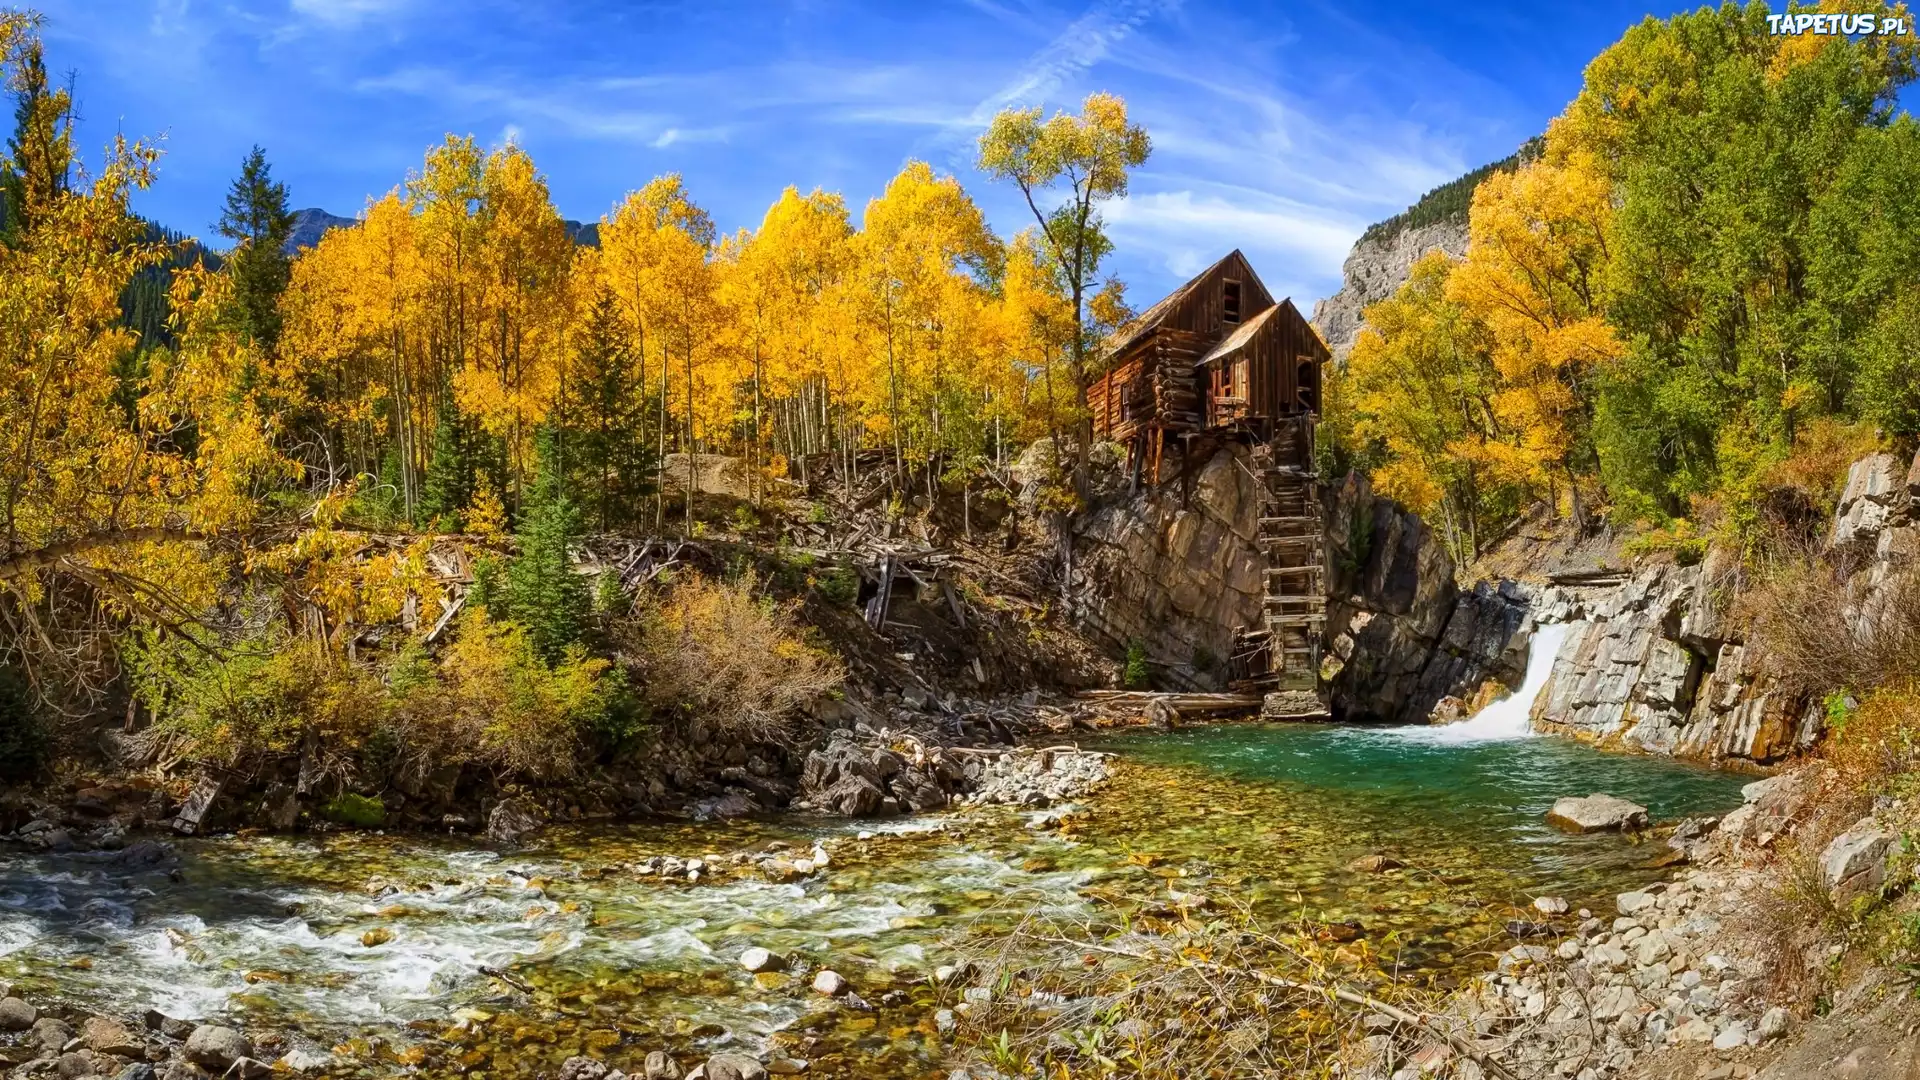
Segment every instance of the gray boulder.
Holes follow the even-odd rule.
[[[495,805],[489,815],[486,831],[487,838],[497,843],[515,844],[523,837],[545,827],[545,818],[532,804],[522,799],[510,798]]]
[[[682,1072],[674,1058],[662,1051],[652,1051],[646,1057],[644,1067],[645,1080],[681,1080]]]
[[[58,1052],[75,1037],[71,1026],[60,1020],[49,1017],[42,1017],[31,1026],[29,1038],[31,1043],[45,1051]]]
[[[1870,819],[1863,819],[1846,832],[1834,839],[1823,852],[1820,863],[1824,883],[1836,896],[1849,896],[1877,888],[1887,880],[1888,856],[1897,837],[1879,826]]]
[[[769,1075],[761,1062],[750,1056],[734,1053],[722,1053],[711,1056],[705,1064],[707,1080],[764,1080]]]
[[[196,1064],[212,1070],[223,1071],[242,1058],[252,1058],[254,1050],[250,1041],[234,1029],[216,1025],[204,1025],[195,1029],[185,1044],[185,1055]]]
[[[0,1000],[0,1031],[22,1031],[30,1029],[38,1019],[37,1009],[26,1001],[16,997],[7,997]]]
[[[1546,817],[1549,824],[1569,832],[1579,833],[1644,829],[1649,825],[1650,819],[1646,807],[1606,794],[1595,794],[1585,797],[1564,797],[1556,801]]]

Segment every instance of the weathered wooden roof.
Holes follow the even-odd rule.
[[[1270,306],[1260,311],[1245,322],[1202,357],[1195,365],[1202,366],[1235,352],[1251,341],[1259,331],[1288,301]]]
[[[1258,312],[1199,359],[1194,366],[1201,367],[1227,356],[1243,348],[1257,336],[1268,323],[1284,310],[1292,313],[1294,319],[1307,329],[1313,336],[1312,340],[1320,342],[1322,350],[1326,348],[1316,329],[1301,316],[1289,297]]]
[[[1179,310],[1184,302],[1229,264],[1237,261],[1244,266],[1258,297],[1271,297],[1239,249],[1235,249],[1167,295],[1112,334],[1102,346],[1101,353],[1107,357],[1116,357],[1149,336]]]

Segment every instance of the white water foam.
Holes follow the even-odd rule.
[[[1488,705],[1469,719],[1451,724],[1432,726],[1412,726],[1389,729],[1387,733],[1410,740],[1440,744],[1461,744],[1521,739],[1532,736],[1530,713],[1551,674],[1556,656],[1576,624],[1558,623],[1537,626],[1533,635],[1522,685],[1517,691]]]

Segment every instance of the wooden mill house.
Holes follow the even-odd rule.
[[[1332,357],[1327,346],[1289,299],[1274,300],[1240,250],[1235,250],[1158,302],[1112,336],[1102,351],[1103,373],[1088,386],[1088,402],[1096,435],[1126,444],[1133,481],[1159,485],[1170,446],[1184,467],[1204,447],[1237,440],[1252,447],[1246,463],[1260,497],[1256,540],[1265,555],[1262,625],[1237,629],[1232,669],[1235,684],[1244,689],[1317,692],[1326,607],[1324,524],[1316,489],[1314,427],[1321,401],[1323,365]]]

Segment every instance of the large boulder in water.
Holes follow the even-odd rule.
[[[1582,833],[1605,831],[1640,830],[1651,824],[1647,809],[1630,801],[1606,794],[1594,794],[1586,797],[1564,797],[1556,801],[1547,815],[1547,822],[1567,832]]]
[[[545,824],[544,818],[532,804],[523,799],[511,798],[501,802],[494,807],[489,815],[486,833],[487,838],[498,843],[510,844],[518,842],[522,837],[543,828]]]

